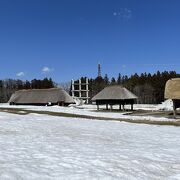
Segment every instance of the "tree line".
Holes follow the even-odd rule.
[[[25,81],[25,82],[21,80],[8,79],[4,80],[0,80],[0,103],[4,103],[8,101],[11,96],[15,91],[25,89],[41,89],[52,88],[56,86],[56,85],[52,80],[51,78],[44,78],[43,80],[35,79],[34,79],[31,81]]]
[[[110,85],[121,85],[129,90],[138,96],[138,98],[137,103],[154,104],[160,103],[165,100],[164,99],[164,95],[165,85],[168,80],[172,78],[180,78],[180,74],[179,74],[174,71],[166,71],[162,72],[158,71],[157,72],[153,74],[147,73],[143,73],[139,75],[136,73],[130,76],[123,75],[123,77],[120,73],[115,79],[115,77],[109,78],[107,74],[106,73],[104,77],[90,78],[89,81],[89,91],[90,99],[104,88]],[[0,80],[0,103],[4,103],[8,101],[10,97],[15,91],[23,89],[38,89],[53,88],[59,86],[50,78],[44,78],[43,80],[35,79],[31,81],[14,80],[12,79]],[[64,89],[71,94],[71,85],[70,81],[65,83],[61,83],[60,86]],[[87,77],[81,77],[81,82],[85,82],[86,78]],[[85,94],[83,95],[81,96],[85,96]]]
[[[89,93],[91,98],[107,86],[112,85],[121,85],[125,87],[136,95],[138,96],[138,98],[137,103],[146,104],[156,104],[160,103],[164,101],[164,95],[165,85],[168,80],[172,78],[180,78],[180,74],[178,74],[174,71],[166,71],[162,72],[158,71],[157,72],[153,74],[147,73],[146,72],[139,75],[136,73],[128,77],[129,76],[122,76],[120,73],[117,78],[113,77],[110,79],[106,73],[104,77],[98,77],[94,79],[92,77],[89,81],[89,89],[90,89]],[[85,77],[82,77],[80,81],[85,82]]]

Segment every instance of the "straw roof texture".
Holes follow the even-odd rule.
[[[115,85],[113,86],[109,86],[105,88],[92,98],[92,101],[101,100],[124,100],[133,99],[137,99],[138,97],[131,92],[125,88],[119,85]]]
[[[53,88],[49,89],[40,89],[22,90],[16,91],[11,97],[9,101],[9,103],[11,102],[19,104],[40,104],[38,103],[42,104],[42,103],[44,104],[49,102],[54,103],[61,102],[68,103],[66,104],[74,103],[74,101],[73,99],[67,92],[60,88]]]
[[[180,99],[180,78],[173,78],[175,79],[171,79],[167,81],[165,88],[165,98],[168,99]]]

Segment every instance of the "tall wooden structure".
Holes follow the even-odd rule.
[[[72,93],[72,96],[73,98],[76,97],[80,99],[80,100],[84,100],[87,105],[89,102],[90,97],[89,96],[89,80],[90,79],[86,78],[85,82],[82,82],[80,78],[78,81],[76,81],[72,80],[72,91],[71,89]]]

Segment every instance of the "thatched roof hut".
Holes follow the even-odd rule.
[[[12,106],[14,104],[17,105],[68,105],[74,103],[74,101],[73,99],[67,92],[60,88],[53,88],[49,89],[38,89],[22,90],[16,91],[11,97],[9,101],[9,102]]]
[[[172,99],[173,101],[173,105],[174,115],[175,118],[176,114],[176,109],[180,107],[180,78],[173,78],[175,79],[171,79],[167,81],[165,88],[165,99]]]
[[[120,109],[121,109],[121,105],[130,104],[132,105],[132,109],[133,107],[134,102],[138,97],[124,87],[123,87],[119,85],[112,85],[114,86],[109,86],[105,88],[92,98],[92,101],[95,101],[98,106],[101,105],[106,104],[106,107],[108,107],[108,104],[111,105],[111,109],[112,107],[112,105],[120,105]]]
[[[165,98],[168,99],[180,99],[180,78],[173,78],[175,79],[171,79],[167,81],[165,89]]]

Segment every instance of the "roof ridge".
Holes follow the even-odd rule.
[[[46,88],[42,89],[38,89],[35,88],[31,89],[22,89],[17,91],[17,92],[24,91],[42,91],[55,90],[64,90],[61,88],[50,88],[44,89]]]

